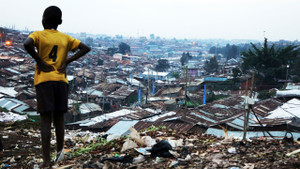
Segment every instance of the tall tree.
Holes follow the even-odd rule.
[[[192,57],[189,52],[185,53],[185,51],[182,55],[182,58],[181,56],[180,61],[182,66],[185,65],[188,61],[188,60],[192,59]]]
[[[205,64],[204,69],[209,73],[213,73],[218,71],[218,63],[216,57],[211,57],[210,60],[205,62]]]
[[[230,46],[227,57],[227,59],[236,58],[238,54],[238,49],[236,45],[231,45],[233,46]]]
[[[283,47],[276,47],[273,45],[268,45],[267,37],[265,38],[263,46],[260,48],[251,43],[252,48],[251,48],[246,52],[242,52],[243,58],[243,63],[242,65],[244,70],[255,69],[259,76],[260,83],[266,85],[264,86],[276,87],[277,81],[280,79],[285,79],[287,70],[287,64],[290,68],[294,68],[294,64],[297,59],[300,53],[298,46],[290,45]]]
[[[118,50],[118,48],[112,47],[110,48],[108,48],[106,52],[106,54],[109,54],[107,55],[113,56]]]
[[[160,59],[159,61],[158,59],[158,63],[155,68],[156,71],[161,72],[166,71],[169,67],[170,69],[170,66],[168,60],[164,59]]]
[[[210,48],[209,51],[210,54],[217,54],[218,52],[218,48],[214,46]]]
[[[238,80],[239,82],[238,77],[242,75],[242,73],[239,68],[233,68],[232,71],[233,75],[233,79],[234,83],[238,82]]]
[[[182,55],[182,57],[180,59],[181,65],[184,66],[187,61],[186,60],[186,54],[185,51]]]
[[[121,42],[118,47],[119,47],[119,53],[122,53],[123,55],[128,54],[130,54],[131,50],[130,51],[130,46],[127,44],[123,42]]]

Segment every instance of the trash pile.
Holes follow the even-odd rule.
[[[15,113],[9,112],[1,112],[0,110],[0,122],[12,122],[26,120],[28,118],[27,115],[20,115]]]
[[[265,168],[300,168],[300,142],[288,138],[281,140],[272,140],[262,137],[245,141],[237,140],[225,134],[225,138],[217,137],[211,135],[182,133],[180,134],[173,130],[165,128],[161,127],[151,127],[151,131],[146,129],[141,132],[137,132],[134,128],[130,128],[130,134],[127,136],[113,137],[109,136],[104,133],[93,133],[88,131],[74,130],[67,130],[65,138],[65,157],[63,161],[53,166],[53,168],[153,168],[221,168],[242,169]],[[4,144],[4,148],[3,157],[1,157],[0,168],[37,168],[42,161],[40,149],[40,137],[38,127],[27,125],[27,127],[17,128],[10,126],[4,126],[4,131],[0,138]],[[55,138],[52,137],[51,144],[52,154],[52,158],[55,159]]]

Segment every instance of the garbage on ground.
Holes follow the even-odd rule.
[[[115,139],[117,139],[121,137],[120,135],[111,135],[113,134],[107,136],[107,141],[111,141]]]
[[[147,147],[151,147],[156,144],[156,140],[152,138],[149,136],[145,136],[141,137],[141,138],[143,142]]]
[[[9,112],[0,112],[0,122],[11,122],[20,121],[28,119],[27,115],[20,115],[15,113]]]
[[[132,127],[130,127],[129,131],[130,129],[130,136],[129,134],[130,138],[131,138],[140,146],[144,146],[145,144],[143,140],[141,138],[137,131]]]
[[[124,144],[123,143],[123,148],[122,146],[121,152],[125,152],[124,151],[138,147],[138,145],[133,141],[128,138],[127,138]]]
[[[127,163],[131,163],[133,162],[133,158],[130,156],[121,156],[117,157],[106,157],[101,160],[100,163],[102,163],[106,161],[115,162]]]
[[[174,167],[176,167],[177,166],[179,162],[174,160],[173,162],[172,160],[169,166],[169,168]]]
[[[144,161],[145,159],[146,158],[142,155],[140,155],[138,156],[133,159],[133,163],[140,163]]]
[[[228,130],[222,126],[220,124],[219,127],[221,127],[224,131],[224,137],[225,135],[224,140],[221,141],[222,144],[228,144],[232,143],[233,139],[233,135],[229,136],[228,134]]]
[[[172,146],[165,140],[163,140],[159,142],[152,147],[151,152],[151,156],[154,157],[173,157],[173,155],[168,151],[171,150],[172,150]]]
[[[73,168],[235,168],[245,169],[262,168],[300,168],[300,156],[299,152],[300,146],[297,142],[289,142],[277,141],[270,139],[251,138],[251,141],[248,140],[242,141],[232,138],[224,145],[221,140],[228,140],[228,136],[225,138],[202,134],[180,133],[170,129],[165,129],[161,131],[153,131],[143,132],[142,138],[137,131],[134,137],[121,137],[108,141],[104,136],[105,133],[94,133],[89,131],[73,130],[66,130],[65,149],[65,159],[55,167],[62,168],[72,165]],[[38,166],[42,163],[39,124],[35,127],[21,125],[22,127],[17,128],[13,125],[7,126],[3,125],[4,130],[1,136],[5,149],[0,168],[4,168],[5,163],[10,168],[34,168],[34,165]],[[139,137],[143,142],[143,146],[137,143]],[[121,148],[130,147],[129,144],[136,148],[130,148],[126,150]],[[52,144],[56,138],[51,138]],[[4,140],[2,136],[8,136]],[[50,153],[57,154],[54,151]],[[54,129],[51,133],[54,134]],[[39,137],[32,137],[35,135]]]
[[[173,140],[168,138],[168,141],[169,143],[173,148],[183,146],[183,139],[175,140]]]
[[[135,148],[136,151],[144,155],[151,155],[151,154],[148,150],[148,149],[144,148]],[[151,150],[151,148],[149,149],[150,150]]]
[[[234,147],[230,147],[228,150],[228,152],[232,154],[236,154],[237,152],[236,153],[236,148]]]
[[[298,149],[294,151],[286,154],[286,156],[290,156],[295,154],[300,153],[300,149]]]

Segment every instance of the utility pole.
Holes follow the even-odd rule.
[[[245,107],[244,122],[244,127],[243,140],[246,140],[246,137],[248,125],[250,112],[249,104],[248,101],[249,103],[249,98],[251,99],[252,97],[254,82],[255,71],[252,72],[252,77],[250,91],[250,95],[248,99],[248,81],[247,79],[246,86],[246,99],[247,101],[245,103]]]
[[[286,72],[286,78],[285,83],[287,87],[288,84],[288,74],[289,64],[287,64],[286,67],[287,71]]]
[[[148,69],[148,82],[146,96],[146,100],[145,104],[147,104],[147,102],[149,91],[149,87],[150,83],[149,78],[150,80],[149,75],[149,67]]]
[[[187,90],[188,76],[188,69],[186,65],[185,69],[186,73],[185,71],[186,75],[186,79],[185,88],[185,106],[184,117],[186,117],[187,105]]]
[[[104,115],[104,108],[105,98],[104,91],[103,93],[102,106],[102,112]]]

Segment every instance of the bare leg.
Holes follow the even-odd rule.
[[[50,166],[51,159],[50,156],[50,148],[51,130],[51,120],[52,122],[51,113],[49,112],[47,112],[40,115],[41,119],[40,120],[41,130],[42,146],[43,162],[43,166],[48,167],[46,166]]]
[[[55,112],[53,118],[54,116],[54,121],[56,137],[57,145],[57,152],[61,151],[63,149],[64,143],[64,134],[65,130],[64,119],[64,113],[62,112]]]

